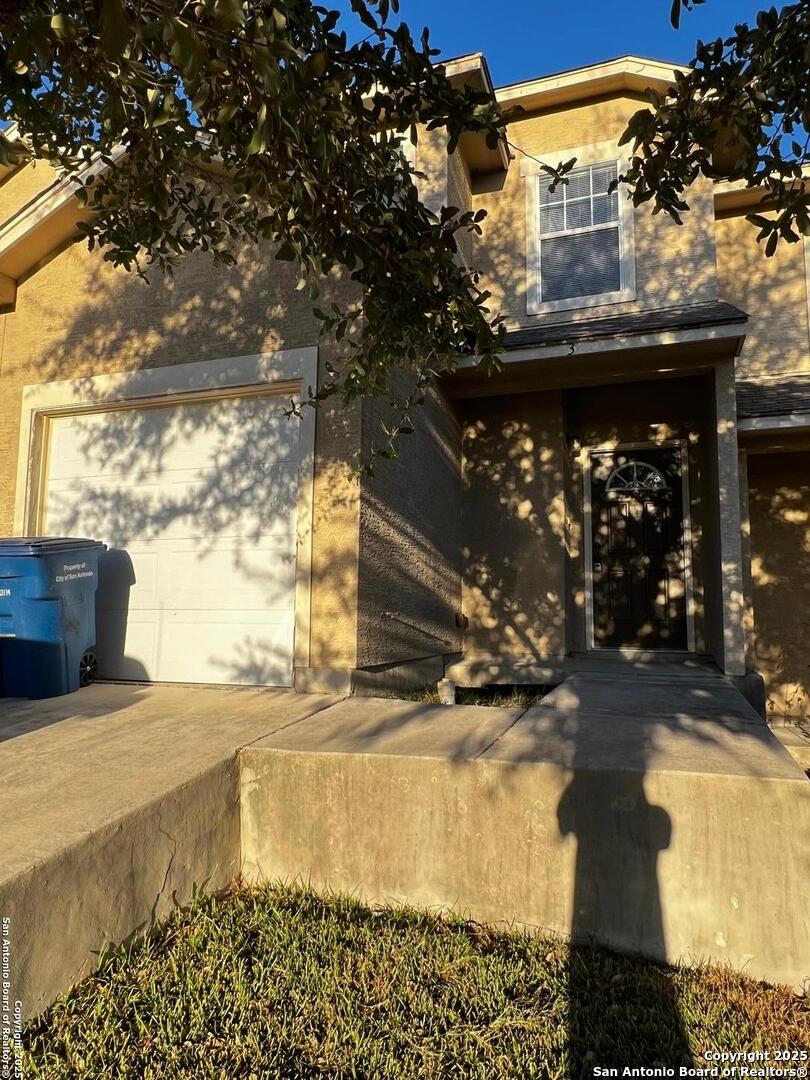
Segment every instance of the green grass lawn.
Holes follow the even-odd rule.
[[[672,1066],[700,1061],[701,1051],[806,1048],[810,1045],[810,1010],[786,989],[770,988],[717,968],[661,967],[605,952],[400,909],[372,910],[346,898],[318,896],[304,890],[266,887],[200,900],[189,910],[177,910],[155,935],[113,955],[94,976],[78,985],[25,1032],[25,1075],[49,1078],[201,1078],[346,1077],[515,1078],[592,1076],[594,1066]]]

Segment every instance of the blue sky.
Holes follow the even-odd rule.
[[[401,0],[400,20],[407,22],[417,36],[424,25],[430,26],[432,43],[447,58],[475,51],[485,52],[495,85],[502,85],[630,53],[685,63],[693,57],[696,39],[708,40],[729,34],[737,21],[752,22],[758,9],[771,6],[764,0],[707,0],[703,6],[682,15],[680,31],[673,31],[669,21],[670,0],[564,0],[555,4],[536,0]],[[335,6],[342,10],[349,10],[349,0],[337,0]]]

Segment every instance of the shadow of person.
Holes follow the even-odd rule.
[[[675,989],[665,969],[623,964],[599,945],[663,962],[667,955],[657,871],[658,854],[670,846],[672,831],[671,817],[662,807],[650,804],[645,794],[642,771],[599,771],[579,768],[575,773],[558,806],[558,823],[561,835],[575,835],[577,845],[571,931],[572,948],[568,977],[568,1021],[567,1042],[573,1076],[592,1076],[594,1067],[676,1067],[693,1063],[679,1011]]]

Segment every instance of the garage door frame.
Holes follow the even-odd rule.
[[[35,535],[39,531],[47,479],[51,422],[56,418],[89,412],[212,401],[234,396],[270,394],[284,396],[307,395],[317,384],[318,346],[194,362],[24,386],[22,396],[15,512],[16,535]],[[315,410],[308,408],[301,413],[297,516],[294,640],[293,655],[294,668],[309,666],[312,565],[312,531],[315,431]]]

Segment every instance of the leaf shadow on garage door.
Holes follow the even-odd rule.
[[[126,659],[105,674],[137,678],[136,665],[149,677],[174,681],[227,681],[221,672],[223,664],[243,665],[239,644],[262,645],[261,665],[253,664],[249,681],[290,682],[294,617],[299,448],[297,424],[284,416],[284,399],[264,395],[151,407],[135,407],[57,419],[53,425],[45,500],[45,527],[49,533],[86,534],[102,539],[121,558],[107,559],[97,601],[103,624],[126,624]],[[129,585],[127,602],[116,600]]]
[[[127,665],[140,664],[147,677],[186,681],[289,683],[291,674],[298,486],[298,421],[284,415],[288,397],[268,394],[85,414],[54,420],[42,532],[94,536],[131,558],[133,573],[127,611]],[[8,369],[21,383],[70,378],[81,379],[130,365],[134,370],[313,344],[318,337],[308,306],[285,278],[289,269],[253,253],[232,270],[215,268],[203,258],[189,258],[173,279],[145,286],[134,277],[107,269],[95,256],[74,249],[59,256],[53,266],[65,261],[64,275],[82,277],[79,308],[50,310],[36,340],[19,344]],[[338,478],[327,502],[337,515],[356,495],[346,494],[345,417],[327,418],[324,427],[335,426],[334,447],[326,436],[316,469],[328,487],[331,473]],[[351,562],[335,551],[330,572],[350,583]],[[32,308],[40,295],[32,289]]]

